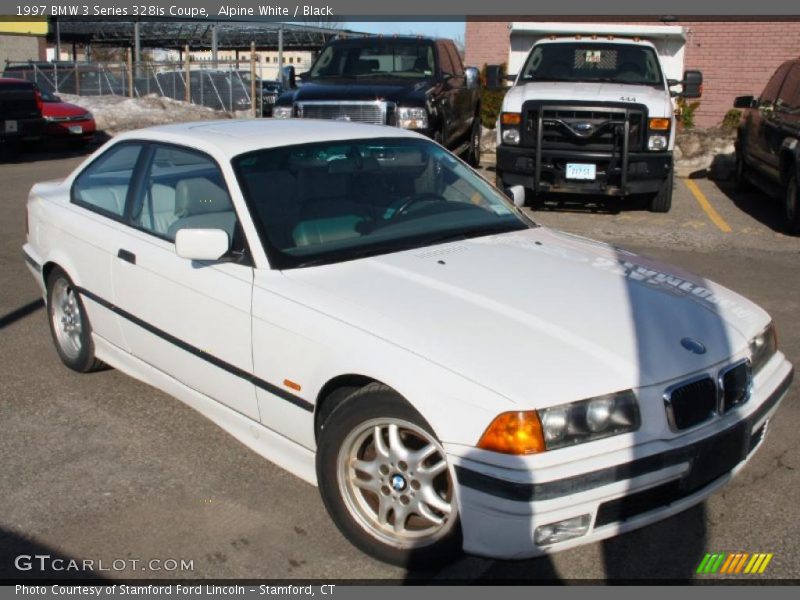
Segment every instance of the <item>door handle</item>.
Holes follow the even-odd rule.
[[[128,262],[135,265],[136,263],[136,258],[135,254],[131,252],[124,249],[120,249],[117,254],[118,258],[119,258]]]

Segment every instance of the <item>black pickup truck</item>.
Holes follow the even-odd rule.
[[[480,159],[480,83],[477,69],[464,67],[455,45],[452,40],[415,37],[370,37],[334,39],[326,45],[308,72],[296,75],[292,66],[285,67],[282,73],[284,92],[277,100],[272,114],[274,118],[321,118],[397,126],[417,131],[429,136],[456,154],[462,154],[472,166],[478,166]]]
[[[800,234],[800,58],[784,62],[776,71],[759,97],[747,96],[736,97],[734,107],[747,109],[738,131],[736,146],[736,178],[739,186],[752,184],[783,197],[783,212],[786,226],[790,233]]]
[[[34,83],[23,80],[8,78],[0,78],[0,144],[5,145],[11,142],[41,138],[43,130],[44,122],[42,115],[42,100],[38,89]]]

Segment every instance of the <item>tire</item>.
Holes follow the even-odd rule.
[[[461,537],[453,475],[448,466],[444,451],[426,421],[402,397],[386,386],[375,383],[360,389],[341,402],[326,419],[320,432],[316,463],[320,492],[328,513],[344,536],[362,551],[384,562],[411,568],[430,569],[451,561],[461,553]]]
[[[747,177],[747,167],[742,152],[737,149],[735,156],[735,161],[734,180],[737,189],[744,191],[750,189],[751,185]]]
[[[479,116],[477,114],[473,120],[473,124],[470,133],[470,144],[466,161],[471,167],[476,168],[480,167],[481,149],[481,125]]]
[[[800,234],[800,186],[798,186],[798,175],[795,173],[789,177],[786,186],[784,201],[784,216],[787,232],[793,235]]]
[[[666,213],[670,211],[673,191],[673,176],[671,172],[670,175],[663,181],[659,190],[651,199],[649,209],[651,212],[658,213]]]
[[[49,326],[58,355],[64,364],[72,370],[84,373],[94,371],[102,367],[103,363],[95,357],[90,324],[83,303],[72,282],[62,270],[55,268],[47,277],[47,309]]]

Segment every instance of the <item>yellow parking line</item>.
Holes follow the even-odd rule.
[[[723,232],[728,233],[732,231],[731,227],[727,223],[715,209],[694,181],[690,179],[684,179],[685,183],[701,207],[713,223]]]

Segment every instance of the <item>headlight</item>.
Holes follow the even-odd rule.
[[[777,336],[774,325],[772,321],[768,326],[757,335],[749,341],[749,345],[751,356],[751,365],[752,373],[755,374],[763,367],[778,350]]]
[[[284,119],[293,117],[293,106],[274,106],[272,114],[273,118],[277,118]]]
[[[506,144],[513,145],[518,145],[520,142],[520,136],[521,114],[517,113],[504,112],[500,114],[501,136],[501,141]]]
[[[640,427],[640,417],[636,397],[632,390],[619,392],[540,410],[503,413],[493,420],[478,442],[478,448],[508,454],[522,455],[536,453],[634,431]]]
[[[636,395],[630,390],[597,397],[545,409],[538,411],[541,420],[544,439],[547,450],[558,448],[634,431],[640,426],[640,419]]]
[[[426,129],[428,126],[428,116],[425,108],[417,107],[399,107],[397,110],[397,125],[402,128],[413,129]]]
[[[661,151],[667,149],[668,145],[668,138],[663,135],[651,135],[648,139],[648,150],[653,151]]]

